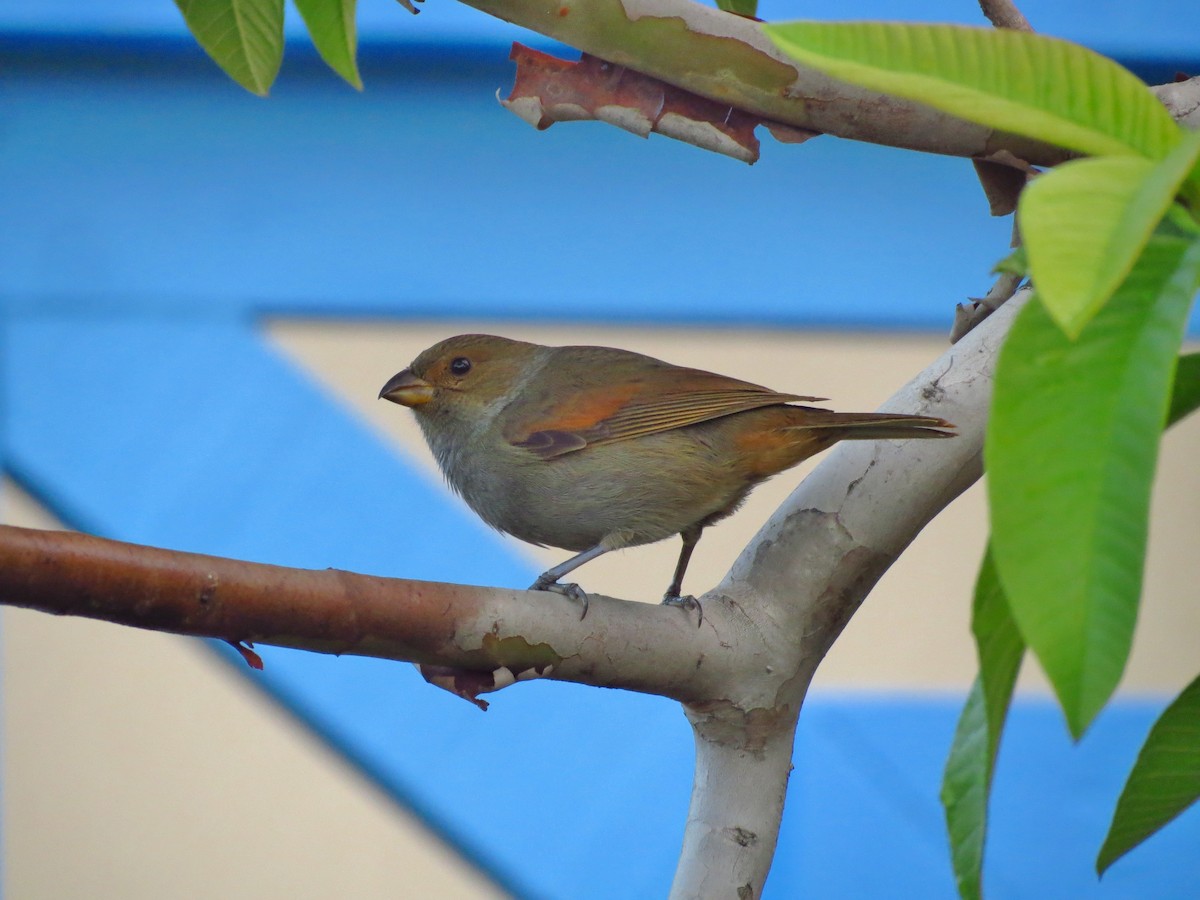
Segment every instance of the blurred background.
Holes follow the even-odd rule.
[[[762,159],[752,167],[656,136],[644,141],[594,122],[534,131],[496,104],[511,84],[510,41],[571,53],[448,0],[432,0],[416,19],[388,0],[361,0],[363,93],[354,92],[318,62],[292,9],[285,66],[269,100],[246,95],[202,55],[169,0],[12,0],[0,8],[0,155],[5,181],[0,249],[0,520],[157,545],[287,565],[517,587],[563,556],[494,535],[445,489],[407,411],[375,399],[381,385],[430,343],[454,333],[485,330],[542,342],[612,344],[869,411],[944,350],[954,303],[987,291],[990,265],[1007,250],[1010,221],[990,219],[969,163],[822,138],[791,148],[763,137]],[[263,649],[264,672],[205,642],[6,608],[0,611],[0,811],[2,886],[7,897],[661,897],[668,889],[682,835],[693,765],[690,731],[677,705],[660,699],[546,682],[493,694],[487,714],[423,683],[409,665]],[[949,897],[954,893],[938,796],[941,768],[975,663],[968,627],[971,588],[987,531],[979,486],[932,524],[885,578],[823,664],[801,721],[785,820],[768,897]],[[1120,698],[1075,747],[1030,664],[1001,750],[986,878],[993,897],[1198,897],[1200,818],[1194,809],[1096,881],[1092,866],[1113,804],[1150,722],[1200,667],[1194,548],[1200,544],[1200,421],[1185,421],[1166,437],[1155,503],[1145,607]],[[1200,10],[1183,0],[1137,5],[1030,0],[1021,6],[1036,27],[1112,54],[1152,82],[1199,69]],[[807,467],[762,486],[739,515],[706,533],[687,579],[696,594],[715,584]],[[587,590],[656,602],[673,569],[676,542],[606,555],[579,573]],[[980,21],[972,2],[839,4],[839,17]],[[765,19],[824,12],[780,2],[762,5]]]

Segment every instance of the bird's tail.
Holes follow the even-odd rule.
[[[862,440],[885,439],[940,438],[955,437],[953,424],[941,418],[906,414],[874,413],[842,413],[807,407],[790,407],[794,409],[804,409],[805,416],[792,427],[809,431],[831,431],[837,434],[834,440]]]

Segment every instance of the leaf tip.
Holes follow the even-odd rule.
[[[1108,870],[1120,857],[1122,853],[1114,850],[1111,843],[1111,834],[1105,842],[1096,858],[1095,867],[1097,878],[1101,880]]]

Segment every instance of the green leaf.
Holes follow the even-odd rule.
[[[976,584],[972,626],[980,662],[980,672],[971,689],[959,721],[944,773],[941,797],[945,811],[953,864],[960,895],[965,900],[978,900],[982,895],[982,868],[986,834],[988,801],[999,743],[1024,652],[1024,644],[1010,613],[989,549],[984,558]]]
[[[1092,155],[1140,155],[1160,160],[1177,144],[1182,132],[1159,102],[1139,79],[1117,64],[1079,45],[1041,35],[1010,30],[959,26],[860,22],[838,23],[798,22],[767,25],[762,29],[779,48],[801,62],[835,77],[877,91],[913,99],[967,120]]]
[[[1200,352],[1179,356],[1175,373],[1174,382],[1166,424],[1169,427],[1200,407]]]
[[[999,577],[1024,639],[1037,656],[1054,687],[1073,734],[1079,736],[1111,695],[1125,666],[1138,605],[1144,561],[1150,489],[1178,351],[1200,268],[1200,241],[1155,235],[1115,296],[1073,342],[1062,333],[1039,302],[1032,302],[1018,315],[998,361],[992,416],[985,444],[992,529],[992,549]]]
[[[261,96],[266,96],[279,70],[284,48],[283,27],[284,15],[283,0],[175,0],[192,34],[214,61],[231,77],[246,89]]]
[[[1172,203],[1190,169],[1200,157],[1200,132],[1188,132],[1179,145],[1157,164],[1140,157],[1111,157],[1071,161],[1034,180],[1023,193],[1019,205],[1019,221],[1038,295],[1060,327],[1074,338],[1130,272],[1136,259]]]
[[[717,0],[717,6],[722,10],[753,19],[757,16],[757,0]]]
[[[958,722],[943,774],[941,801],[944,809],[951,853],[951,859],[959,894],[965,900],[979,900],[982,896],[982,870],[986,838],[987,812],[995,758],[990,749],[992,734],[989,728],[983,680],[981,675],[974,680]]]
[[[324,61],[352,86],[361,91],[362,83],[356,60],[357,39],[356,34],[356,0],[295,0],[295,4],[305,22],[313,42]]]
[[[1200,797],[1200,676],[1188,685],[1163,713],[1151,729],[1119,799],[1110,828],[1097,860],[1097,871],[1101,875],[1119,858],[1166,825]]]

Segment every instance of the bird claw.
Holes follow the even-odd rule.
[[[687,611],[696,610],[698,614],[698,628],[702,625],[704,617],[703,608],[700,602],[692,595],[682,596],[669,592],[663,596],[662,604],[665,605],[678,607]]]
[[[554,581],[543,581],[539,578],[528,590],[533,591],[544,591],[557,593],[582,604],[581,620],[587,616],[589,601],[588,595],[578,584],[572,583],[565,584]]]

